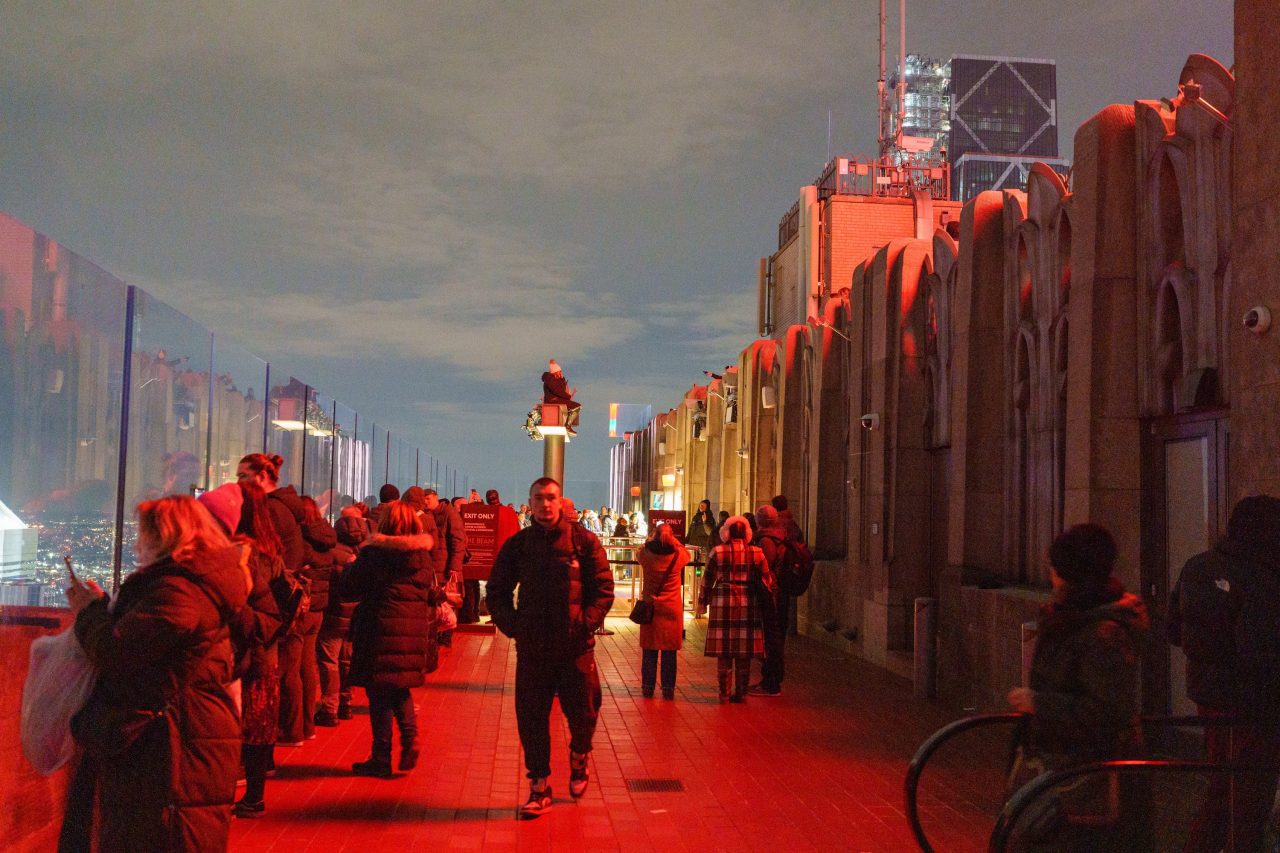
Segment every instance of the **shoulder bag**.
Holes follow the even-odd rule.
[[[643,625],[652,623],[655,614],[654,605],[651,599],[643,597],[636,601],[628,617],[633,623]],[[660,582],[654,585],[656,589],[660,589],[665,583],[667,578],[674,569],[679,556],[679,550],[674,553],[669,565]]]

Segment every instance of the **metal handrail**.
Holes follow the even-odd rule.
[[[1006,723],[1023,723],[1030,715],[1019,713],[1005,713],[968,717],[954,721],[940,729],[931,736],[918,748],[909,765],[904,785],[907,818],[912,832],[923,853],[934,853],[919,820],[917,797],[919,781],[926,763],[943,743],[962,733],[985,726]]]
[[[923,853],[935,853],[919,820],[918,807],[918,786],[926,764],[943,743],[962,733],[985,726],[1011,722],[1026,726],[1033,715],[1020,713],[1003,713],[968,717],[954,721],[935,732],[918,748],[909,765],[904,785],[907,819],[913,835]],[[1188,715],[1184,716],[1151,716],[1140,719],[1143,726],[1166,727],[1192,726],[1205,727],[1229,726],[1243,722],[1232,717]],[[1006,803],[1005,810],[1027,788],[1046,777],[1039,777],[1015,793]],[[1025,809],[1024,805],[1019,808],[1015,818]],[[1211,767],[1224,767],[1227,765],[1216,764]],[[1010,756],[1005,765],[1012,764]],[[1014,737],[1013,745],[1021,738]]]
[[[1037,798],[1068,780],[1101,771],[1110,771],[1135,774],[1140,772],[1161,771],[1196,773],[1273,773],[1280,769],[1277,765],[1151,759],[1153,760],[1115,760],[1078,765],[1042,775],[1022,786],[1009,798],[998,817],[989,842],[988,853],[1003,853],[1007,851],[1012,832],[1021,816]]]

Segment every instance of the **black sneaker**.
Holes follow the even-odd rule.
[[[577,757],[571,750],[569,759],[570,767],[569,787],[572,798],[579,798],[585,794],[589,783],[588,760],[588,754]]]
[[[540,790],[531,789],[529,799],[521,807],[519,811],[519,819],[533,819],[539,817],[552,807],[552,791],[549,785]]]
[[[349,720],[353,718],[350,703],[346,701],[340,701],[336,719],[343,720]]]
[[[779,697],[783,694],[780,687],[771,688],[763,684],[759,684],[749,688],[747,692],[749,696]]]
[[[258,800],[253,802],[242,799],[234,804],[233,809],[233,814],[236,818],[247,819],[251,819],[259,817],[265,812],[265,804],[263,800]]]
[[[314,725],[321,727],[335,727],[339,724],[336,714],[327,710],[322,709],[315,712],[314,719]]]
[[[420,752],[416,745],[411,745],[402,747],[398,768],[401,771],[410,771],[415,768],[420,756]]]
[[[394,775],[389,761],[385,762],[374,759],[370,759],[365,761],[352,763],[352,771],[355,775],[386,779],[391,779]]]

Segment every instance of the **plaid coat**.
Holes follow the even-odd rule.
[[[703,578],[704,597],[709,606],[705,653],[707,657],[763,658],[763,634],[761,612],[758,596],[764,592],[769,569],[762,550],[738,539],[730,543],[717,546],[712,550]]]

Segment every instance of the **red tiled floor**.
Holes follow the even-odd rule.
[[[935,704],[913,699],[909,685],[868,664],[845,658],[806,638],[789,639],[786,694],[780,699],[753,698],[743,705],[718,704],[714,661],[701,655],[703,623],[690,622],[675,701],[640,697],[637,627],[622,619],[609,620],[615,635],[600,638],[596,654],[605,691],[588,794],[575,804],[567,793],[567,730],[557,708],[553,712],[553,810],[538,820],[518,822],[514,813],[528,791],[514,722],[514,647],[503,635],[460,634],[427,687],[415,692],[426,745],[417,771],[390,781],[352,777],[349,763],[366,758],[371,737],[364,714],[336,729],[319,729],[319,738],[298,749],[277,749],[279,777],[268,782],[266,816],[233,825],[232,851],[512,850],[716,850],[773,851],[829,850],[904,851],[916,849],[905,820],[902,785],[907,763],[921,741],[953,716]],[[938,757],[938,768],[922,785],[921,812],[937,850],[983,850],[999,799],[998,752],[975,738]],[[626,780],[649,777],[680,779],[684,793],[631,793]]]

